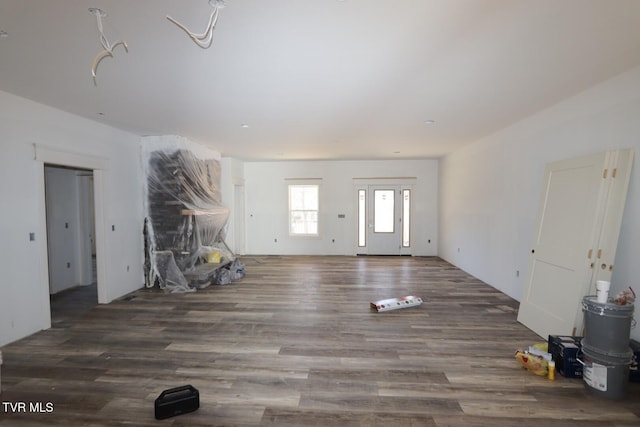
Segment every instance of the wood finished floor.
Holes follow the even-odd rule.
[[[631,384],[627,399],[614,401],[588,393],[581,380],[559,377],[553,382],[517,367],[513,352],[541,339],[516,321],[517,302],[438,258],[369,257],[243,256],[247,269],[246,278],[225,286],[212,286],[194,293],[172,294],[143,289],[108,305],[87,306],[82,293],[69,293],[53,300],[53,327],[2,348],[2,402],[52,402],[52,413],[11,413],[0,407],[0,426],[96,426],[119,425],[152,426],[412,426],[628,427],[640,425],[640,384]],[[162,390],[190,383],[200,391],[201,408],[195,412],[160,421],[154,420],[153,403]],[[368,306],[372,300],[411,294],[423,297],[422,306],[375,314]],[[89,301],[95,301],[95,289],[86,289]]]

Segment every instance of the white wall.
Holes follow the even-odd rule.
[[[616,149],[634,148],[636,153],[612,279],[612,293],[630,286],[640,292],[640,264],[637,260],[640,249],[640,94],[640,68],[637,68],[571,98],[443,158],[440,165],[440,205],[439,226],[440,235],[439,256],[520,301],[527,273],[527,265],[535,224],[545,164],[553,161]],[[635,305],[635,319],[640,318],[640,302]],[[635,339],[640,339],[640,327],[631,331]]]
[[[221,177],[222,202],[224,206],[230,208],[231,212],[227,226],[225,238],[225,242],[233,252],[238,254],[239,249],[242,253],[244,248],[236,247],[236,235],[239,234],[238,227],[245,227],[245,223],[239,222],[236,213],[236,209],[242,209],[245,202],[244,200],[236,200],[236,195],[235,186],[244,186],[245,181],[244,174],[244,163],[239,160],[227,157],[221,159],[222,172]],[[240,233],[241,237],[244,234]]]
[[[247,162],[244,166],[246,201],[246,252],[250,254],[300,254],[323,255],[355,255],[357,251],[356,195],[353,182],[353,178],[382,178],[415,177],[417,181],[413,191],[414,215],[412,223],[412,255],[419,256],[437,255],[437,194],[438,160],[390,160],[386,161],[309,161],[287,162]],[[320,201],[320,239],[306,238],[291,238],[288,234],[288,207],[287,178],[322,178]],[[344,219],[338,218],[338,214],[346,214]]]
[[[102,223],[96,224],[96,234],[103,236],[104,248],[102,255],[105,300],[110,301],[138,288],[143,285],[142,258],[142,188],[139,137],[0,91],[0,201],[0,235],[2,239],[2,255],[0,259],[0,346],[50,326],[48,303],[48,279],[43,273],[43,245],[46,241],[41,213],[44,208],[44,175],[42,162],[35,158],[34,143],[64,153],[74,153],[100,159],[106,168],[101,175],[103,202]],[[35,232],[35,241],[30,241],[28,235]]]

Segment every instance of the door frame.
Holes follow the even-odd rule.
[[[62,150],[35,143],[34,148],[34,160],[37,166],[37,190],[39,227],[37,233],[40,237],[36,239],[38,246],[39,257],[41,261],[39,274],[42,285],[40,299],[43,312],[48,314],[43,329],[51,328],[51,316],[48,253],[45,188],[45,164],[92,170],[93,176],[96,256],[96,269],[98,304],[105,304],[110,301],[107,283],[107,261],[105,215],[105,185],[109,162],[107,158]]]
[[[417,181],[417,177],[390,177],[388,178],[380,177],[374,178],[353,178],[353,187],[354,213],[353,229],[355,230],[354,248],[354,254],[359,255],[368,255],[368,243],[363,247],[358,246],[358,190],[366,190],[368,195],[369,190],[369,186],[376,185],[398,186],[401,194],[403,190],[410,189],[413,197],[416,191]],[[408,255],[413,256],[413,251],[414,245],[411,243],[409,247],[402,247],[401,243],[402,233],[400,231],[400,250],[398,255]],[[412,197],[410,209],[410,221],[415,215],[415,198]],[[410,226],[410,243],[414,241],[414,227]],[[402,203],[402,197],[399,197],[397,202]],[[367,200],[367,205],[366,209],[369,210],[369,200]],[[370,217],[367,211],[367,220]],[[402,212],[402,206],[399,211]]]

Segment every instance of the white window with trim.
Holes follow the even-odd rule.
[[[289,180],[288,185],[289,223],[289,236],[314,237],[319,237],[319,207],[320,185],[321,181],[318,179],[311,179],[307,180]]]

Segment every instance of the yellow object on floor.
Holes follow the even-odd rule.
[[[207,253],[207,263],[214,264],[220,263],[221,260],[220,251],[216,249],[211,252]]]
[[[537,375],[547,375],[548,371],[548,361],[543,357],[531,354],[518,350],[515,354],[516,359],[522,367],[533,373]]]

